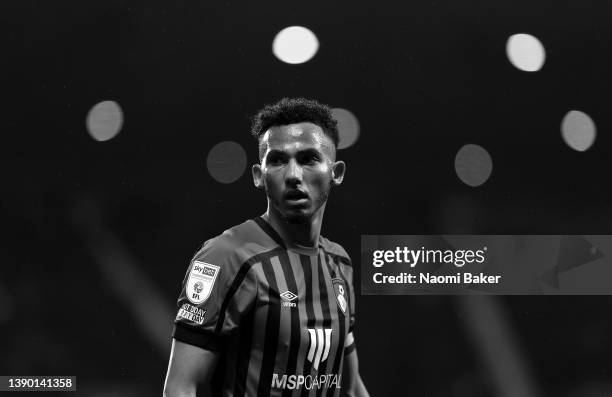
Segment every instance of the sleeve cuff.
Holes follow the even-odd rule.
[[[349,346],[345,347],[344,352],[344,356],[346,356],[353,352],[355,349],[356,351],[356,345],[354,341]]]
[[[224,338],[209,331],[200,330],[178,322],[175,323],[172,335],[174,339],[192,345],[211,351],[218,352],[222,351],[225,343]]]

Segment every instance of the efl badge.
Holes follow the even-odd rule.
[[[344,282],[342,279],[337,278],[332,280],[333,285],[337,303],[343,314],[347,314],[346,313],[348,302],[348,298],[347,293]]]
[[[198,261],[194,261],[191,269],[186,287],[186,294],[189,301],[196,305],[204,302],[209,297],[220,269],[219,267],[205,262]]]

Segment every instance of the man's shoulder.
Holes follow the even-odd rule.
[[[253,220],[248,220],[226,230],[222,233],[206,241],[194,256],[194,260],[206,262],[218,262],[212,264],[227,266],[239,266],[262,253],[272,250],[276,247],[274,241],[269,238]]]
[[[343,258],[347,260],[349,265],[351,264],[351,259],[347,252],[341,245],[326,238],[321,235],[321,244],[323,248],[327,253]]]

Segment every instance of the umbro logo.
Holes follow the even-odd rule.
[[[288,290],[280,294],[280,296],[282,299],[282,304],[280,304],[284,307],[295,307],[298,305],[293,301],[297,299],[298,297],[297,295]]]

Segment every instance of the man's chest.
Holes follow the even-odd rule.
[[[253,308],[253,326],[261,337],[254,341],[263,350],[272,348],[276,350],[277,358],[286,357],[288,361],[305,362],[317,371],[320,366],[332,365],[342,348],[349,328],[350,311],[348,283],[334,259],[323,255],[309,256],[286,253],[264,260],[254,268],[257,279],[257,296]]]

